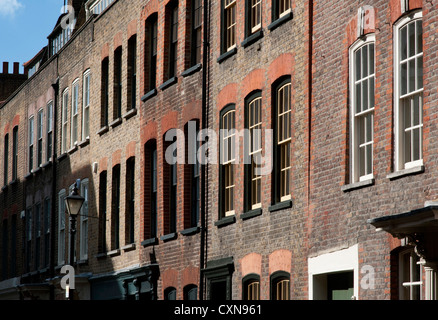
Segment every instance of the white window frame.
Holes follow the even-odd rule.
[[[37,148],[36,152],[37,156],[36,159],[38,165],[38,160],[40,150],[41,152],[41,164],[40,162],[39,166],[43,164],[44,154],[43,138],[44,126],[44,111],[42,107],[38,112],[37,115]],[[41,139],[41,150],[39,148],[40,147],[39,143]]]
[[[358,130],[356,117],[371,113],[374,114],[374,107],[360,113],[356,115],[356,89],[355,72],[356,68],[355,59],[355,52],[365,46],[373,43],[375,47],[375,34],[368,34],[362,39],[357,40],[351,47],[349,51],[350,67],[350,104],[351,108],[350,113],[351,139],[350,138],[351,174],[351,183],[368,180],[374,178],[373,168],[371,168],[371,173],[360,177],[360,156]],[[372,141],[365,144],[372,144],[372,165],[373,167],[374,131],[374,123],[372,127],[373,131],[372,136]],[[375,82],[375,48],[374,51],[374,72],[373,74]],[[366,77],[371,78],[371,74]]]
[[[66,230],[65,226],[66,214],[65,199],[67,195],[65,189],[62,189],[58,194],[58,242],[57,240],[58,246],[58,265],[64,265],[65,263],[65,239],[66,241],[65,235],[66,237],[65,230]]]
[[[78,140],[79,114],[79,79],[77,79],[73,82],[72,87],[72,95],[71,100],[72,98],[71,113],[71,137],[70,135],[71,143],[71,148],[78,144]],[[77,91],[77,96],[76,94]]]
[[[257,31],[261,28],[262,14],[262,0],[250,0],[250,14],[249,12],[250,18],[250,23],[251,33],[253,33]],[[258,19],[258,23],[256,25],[255,23]]]
[[[225,217],[231,216],[235,215],[235,206],[234,202],[235,194],[235,186],[236,174],[234,165],[236,161],[236,152],[235,148],[236,144],[236,132],[235,128],[236,124],[236,111],[234,108],[222,115],[222,122],[221,129],[223,130],[222,143],[222,162],[224,167],[225,165],[224,171],[225,171],[223,184],[224,190],[224,202],[228,202],[228,204],[231,210],[225,210]],[[227,186],[226,181],[226,177],[228,170],[232,170],[232,174],[233,182]],[[233,128],[228,128],[228,118],[233,113],[234,120],[233,124]],[[227,192],[233,195],[233,201],[227,196]],[[230,150],[231,155],[228,152],[228,146],[231,145]],[[223,205],[227,208],[226,204]]]
[[[291,200],[291,192],[290,183],[292,168],[292,161],[290,153],[291,152],[292,136],[292,100],[291,96],[292,92],[292,86],[290,81],[277,88],[275,93],[277,97],[276,100],[276,112],[278,132],[277,137],[277,146],[289,154],[288,158],[289,162],[288,167],[285,162],[286,156],[283,160],[283,155],[280,151],[280,166],[279,170],[280,175],[279,179],[280,197],[281,202]],[[280,95],[283,94],[288,86],[288,97],[289,109],[285,109],[286,105],[280,105]],[[284,132],[284,127],[285,123],[287,126],[286,136],[283,136]],[[287,181],[283,178],[286,176],[288,177]]]
[[[291,0],[278,0],[277,4],[279,7],[278,6],[279,17],[277,18],[281,18],[291,12]],[[282,4],[283,5],[286,7],[286,4],[288,4],[288,8],[280,12],[280,8]]]
[[[413,290],[414,286],[418,286],[421,288],[419,289],[420,295],[419,299],[423,301],[423,286],[424,284],[422,280],[418,281],[413,281],[413,277],[414,267],[418,267],[420,275],[419,274],[419,279],[423,279],[423,270],[421,259],[418,258],[416,263],[414,260],[416,254],[412,248],[408,250],[404,251],[399,254],[399,298],[402,300],[412,300]],[[409,277],[410,277],[409,281],[403,281],[404,267],[409,267]],[[404,263],[403,257],[409,254],[409,266],[406,266]],[[404,286],[410,289],[409,297],[404,297]]]
[[[89,139],[89,134],[90,130],[89,125],[90,113],[89,115],[90,109],[90,96],[91,74],[90,70],[86,70],[83,76],[83,97],[82,118],[82,140],[86,140]]]
[[[314,278],[315,276],[339,272],[353,271],[354,297],[359,300],[359,248],[358,243],[348,248],[323,254],[315,257],[308,258],[309,300],[313,300],[316,299],[314,289]]]
[[[255,162],[254,159],[256,157],[262,158],[262,151],[261,132],[263,123],[262,116],[262,96],[258,96],[250,100],[248,104],[248,126],[250,131],[251,139],[250,138],[251,143],[250,147],[249,154],[251,158],[251,166],[250,179],[249,183],[251,183],[251,194],[249,197],[251,201],[250,205],[252,210],[262,207],[262,201],[261,199],[262,195],[261,188],[262,188],[261,184],[262,176],[256,173],[256,168],[260,162]],[[256,191],[256,200],[253,196]],[[256,188],[254,187],[258,185],[259,182],[261,185]],[[255,116],[255,112],[258,112],[259,114]]]
[[[225,36],[225,42],[226,52],[227,52],[233,49],[237,46],[237,0],[224,0],[224,14],[225,24],[224,22],[225,28],[224,27]],[[230,24],[228,24],[228,16],[234,9],[234,22],[233,24],[230,20]],[[231,44],[230,35],[234,36],[233,37],[233,44]]]
[[[395,167],[396,171],[417,167],[423,165],[423,158],[422,147],[423,149],[422,137],[420,140],[420,158],[421,159],[405,163],[403,155],[405,151],[404,142],[401,133],[403,126],[401,122],[402,114],[400,110],[401,106],[401,100],[400,75],[400,52],[399,48],[400,44],[400,30],[406,25],[413,21],[422,19],[422,10],[410,14],[400,19],[394,26],[393,32],[394,34],[394,75],[395,83],[394,87],[395,125]],[[423,99],[422,93],[424,88],[411,92],[402,97],[413,96],[420,93],[421,100]],[[422,132],[423,123],[423,119],[420,118],[421,125],[418,127],[421,127],[420,131]],[[423,105],[421,101],[420,109],[422,109]],[[423,57],[424,47],[421,55]]]
[[[34,147],[34,129],[35,131],[34,124],[34,117],[33,115],[29,118],[28,125],[29,123],[28,134],[28,156],[29,172],[31,172],[33,168],[35,160],[34,157],[35,152]],[[30,163],[30,152],[32,152],[32,163]],[[30,150],[31,148],[32,146],[32,151]]]
[[[50,142],[49,140],[53,140],[51,142],[53,148],[53,142],[54,144],[53,137],[53,101],[49,101],[47,104],[47,117],[46,126],[47,124],[46,133],[46,140],[47,138],[46,145],[46,153],[47,151],[46,157],[47,161],[50,161],[52,156],[53,156],[53,150],[50,150],[50,152],[51,156],[49,160],[48,155],[49,153],[48,146]],[[51,134],[50,138],[49,134]]]
[[[80,217],[80,260],[88,260],[88,225],[89,203],[89,179],[85,179],[81,181],[80,188],[80,194],[85,200],[81,208]]]
[[[62,120],[61,137],[61,152],[62,154],[66,152],[67,150],[67,142],[68,122],[68,108],[69,96],[68,98],[69,93],[69,89],[68,88],[63,91],[62,98],[62,115],[61,122]]]

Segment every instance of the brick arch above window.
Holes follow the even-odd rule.
[[[268,78],[271,82],[272,83],[281,77],[288,75],[294,74],[294,67],[295,63],[293,54],[289,53],[284,53],[279,56],[274,60],[273,60],[269,66],[268,71]]]
[[[7,124],[5,125],[3,135],[5,135],[9,133],[10,128],[10,124],[9,123],[5,123]]]
[[[243,97],[245,97],[250,93],[253,91],[258,90],[262,90],[264,87],[266,75],[265,77],[265,71],[261,69],[256,69],[252,71],[243,79],[241,86],[241,90]]]
[[[197,287],[199,280],[199,268],[193,266],[189,266],[183,270],[182,273],[182,286],[183,288],[190,285],[196,285]]]
[[[136,151],[136,147],[137,143],[136,141],[132,141],[126,146],[125,157],[127,159],[128,159],[132,157],[135,157]]]
[[[390,5],[391,23],[393,24],[402,16],[409,11],[417,9],[422,8],[422,0],[390,0]],[[405,8],[402,7],[405,6]]]
[[[101,51],[101,60],[105,60],[104,59],[109,57],[109,44],[107,43],[103,45]]]
[[[202,117],[202,101],[198,100],[196,100],[187,104],[183,107],[182,114],[182,123],[186,124],[189,121],[193,119],[201,119]]]
[[[238,85],[235,83],[231,83],[224,87],[218,94],[217,98],[218,112],[225,106],[231,104],[235,104],[237,100],[237,91]]]
[[[99,169],[99,174],[103,172],[103,171],[107,171],[108,167],[108,158],[106,157],[99,160],[99,164],[98,171]]]
[[[171,111],[167,113],[161,118],[161,130],[162,134],[165,134],[168,130],[178,128],[178,112],[176,111]]]
[[[120,149],[118,150],[116,150],[112,155],[112,165],[113,167],[120,164],[121,162],[121,155],[122,153]]]
[[[250,253],[240,260],[241,272],[242,279],[243,278],[250,274],[256,274],[260,275],[262,270],[261,271],[262,263],[262,257],[260,254],[254,253]]]
[[[164,295],[164,290],[171,287],[174,288],[178,288],[178,271],[174,269],[167,269],[162,272],[162,277],[161,275],[162,281],[163,293]]]
[[[288,250],[282,249],[280,249],[273,252],[269,255],[269,274],[273,274],[278,271],[283,271],[290,272],[291,268],[292,253]]]
[[[14,128],[20,124],[20,116],[18,113],[14,118],[14,120],[12,120],[12,128]]]
[[[127,39],[128,39],[137,34],[137,21],[136,19],[132,21],[128,24],[127,31]]]
[[[158,13],[159,5],[159,1],[157,0],[152,0],[146,3],[144,7],[141,14],[142,21],[145,22],[150,16],[151,15],[155,13]]]
[[[142,127],[141,132],[141,139],[142,145],[146,144],[148,141],[153,140],[157,140],[158,135],[157,132],[157,123],[154,121],[147,123],[146,125]]]
[[[347,26],[346,30],[347,40],[347,46],[350,46],[360,37],[370,33],[374,33],[376,28],[376,23],[377,11],[374,7],[366,5],[366,6],[359,7],[355,15],[351,19]]]

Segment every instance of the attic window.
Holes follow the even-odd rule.
[[[87,19],[92,15],[98,15],[102,13],[114,0],[90,0],[86,3]]]

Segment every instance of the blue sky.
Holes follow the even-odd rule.
[[[20,62],[20,72],[24,71],[22,65],[38,53],[48,42],[47,37],[53,29],[64,5],[64,0],[0,0],[0,73],[2,70],[2,62],[5,61],[9,62],[9,71],[12,72],[12,66],[13,62]]]

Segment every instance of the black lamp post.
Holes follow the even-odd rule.
[[[70,224],[71,222],[70,231],[71,236],[70,239],[70,266],[74,266],[75,239],[76,229],[76,219],[78,215],[85,200],[82,196],[79,195],[78,190],[78,186],[81,180],[77,180],[74,185],[73,191],[70,195],[66,197],[65,202],[68,213],[70,217]],[[73,289],[69,295],[71,300],[73,300]]]

